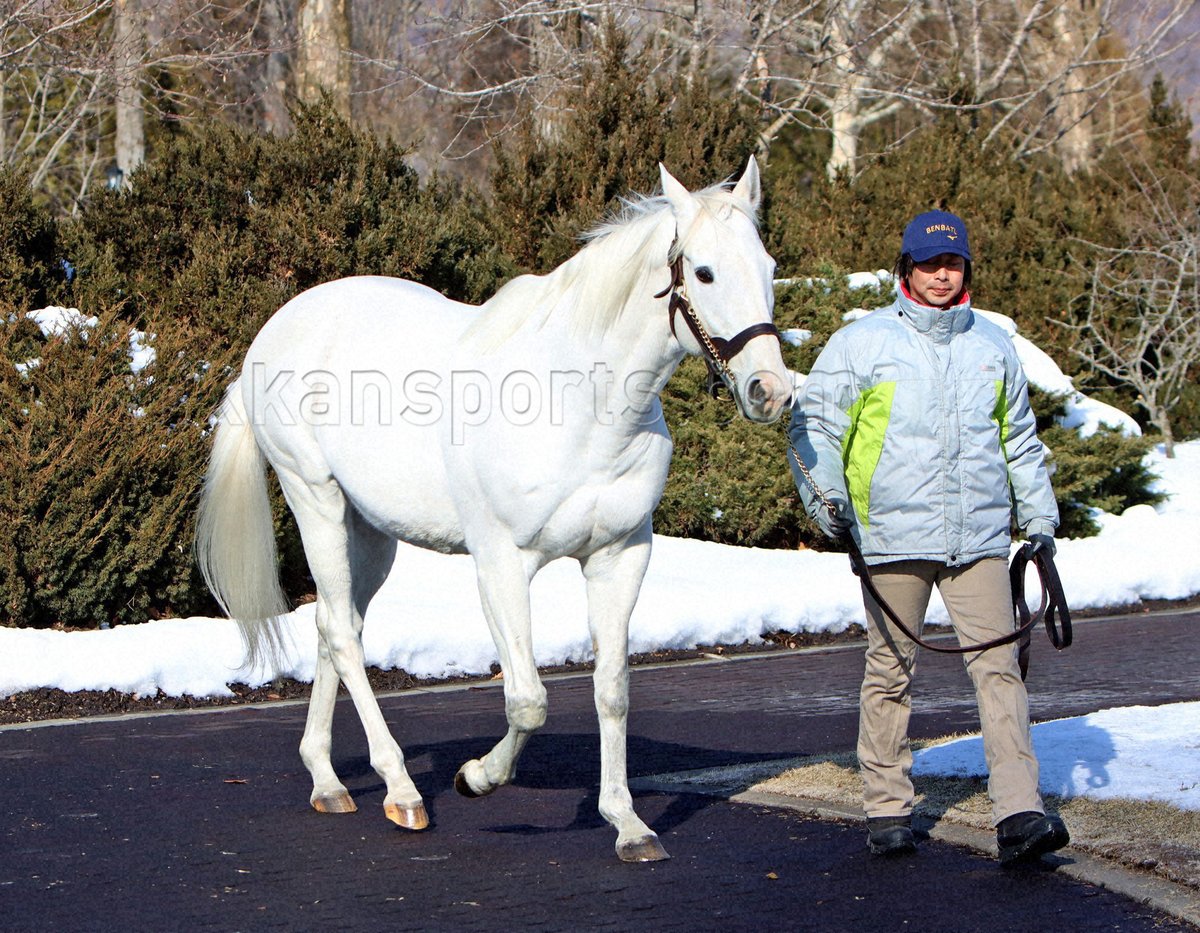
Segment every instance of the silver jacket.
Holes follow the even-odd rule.
[[[1012,515],[1026,534],[1053,534],[1059,517],[1028,397],[1028,384],[1011,339],[1002,329],[972,312],[969,301],[944,310],[919,304],[902,293],[896,302],[840,329],[829,340],[795,400],[789,434],[793,447],[826,495],[853,504],[853,533],[868,563],[924,558],[955,566],[1010,553]],[[821,505],[793,462],[796,483],[811,516]]]

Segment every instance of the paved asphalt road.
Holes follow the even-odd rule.
[[[641,793],[635,803],[674,857],[668,862],[626,866],[614,856],[615,833],[596,815],[598,744],[589,679],[573,677],[550,681],[550,719],[528,747],[515,784],[479,801],[460,798],[451,787],[459,763],[484,752],[503,731],[502,697],[498,687],[406,692],[381,701],[431,813],[432,827],[417,835],[395,829],[382,816],[383,787],[368,765],[362,733],[348,700],[338,704],[334,761],[360,806],[357,815],[319,815],[307,808],[309,781],[296,753],[305,706],[286,704],[0,730],[0,931],[512,930],[1125,931],[1192,929],[1184,923],[1109,890],[1072,879],[1052,866],[1007,872],[975,850],[931,840],[911,859],[885,862],[868,857],[861,823],[816,820],[788,811],[687,794]],[[634,670],[629,750],[631,776],[853,748],[861,646]],[[1038,635],[1029,685],[1034,716],[1053,719],[1111,706],[1200,699],[1200,612],[1080,621],[1073,648],[1058,654]],[[960,659],[924,652],[918,674],[914,738],[976,728],[974,700]]]

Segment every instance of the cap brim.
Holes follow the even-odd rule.
[[[911,250],[909,254],[914,262],[924,262],[937,256],[945,254],[959,255],[970,262],[971,258],[969,250],[961,246],[953,244],[944,244],[922,247]]]

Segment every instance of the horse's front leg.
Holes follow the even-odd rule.
[[[547,713],[547,694],[538,674],[532,647],[529,583],[538,565],[536,559],[509,545],[473,550],[483,611],[498,650],[504,681],[505,711],[509,728],[505,736],[484,757],[466,762],[455,776],[455,788],[466,797],[479,797],[490,793],[500,786],[510,783],[515,775],[517,761],[530,735],[544,724]]]
[[[617,854],[624,862],[655,861],[670,858],[657,836],[635,813],[628,785],[626,756],[628,699],[628,624],[648,564],[651,547],[651,527],[648,519],[644,526],[619,545],[613,545],[593,554],[581,562],[587,582],[589,621],[595,653],[594,690],[601,740],[601,761],[600,814],[618,830]]]

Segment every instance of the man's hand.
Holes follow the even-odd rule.
[[[832,539],[836,540],[846,535],[851,527],[851,521],[848,504],[844,500],[837,498],[829,498],[829,504],[834,508],[830,509],[821,503],[814,519],[823,534]]]
[[[1056,546],[1055,541],[1052,535],[1044,534],[1034,534],[1029,536],[1029,540],[1033,545],[1031,552],[1031,556],[1041,551],[1045,551],[1052,559],[1056,554]]]

